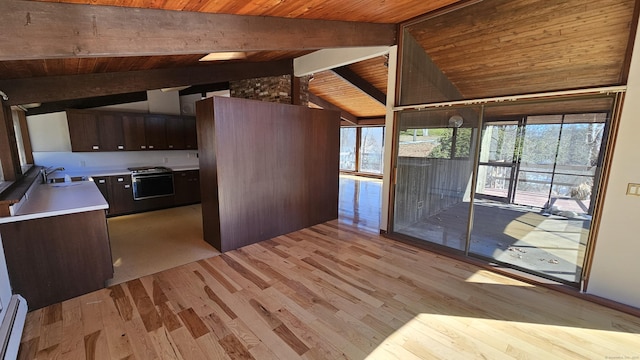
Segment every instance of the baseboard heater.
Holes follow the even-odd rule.
[[[27,310],[27,302],[21,295],[12,295],[10,302],[6,309],[5,315],[0,326],[0,345],[2,346],[0,354],[0,359],[8,360],[17,358],[21,338],[26,318]]]

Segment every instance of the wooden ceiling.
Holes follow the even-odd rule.
[[[128,0],[25,0],[32,3],[67,3],[139,8],[236,15],[255,15],[282,18],[349,21],[384,24],[398,24],[413,19],[405,28],[416,40],[463,99],[620,84],[625,83],[629,57],[629,36],[637,16],[634,12],[635,0],[570,0],[562,1],[530,0],[358,0],[354,1],[332,0],[178,0],[174,1]],[[170,54],[149,56],[83,57],[20,59],[0,62],[0,82],[5,79],[23,79],[86,74],[104,74],[143,70],[172,69],[195,67],[215,69],[217,65],[197,62],[205,53],[194,54]],[[372,118],[385,116],[385,106],[333,70],[315,74],[309,88],[315,95],[359,118]],[[383,94],[387,93],[387,59],[382,56],[347,66],[349,70]],[[305,48],[283,49],[266,43],[263,51],[250,51],[246,60],[236,62],[266,62],[295,58],[313,51]]]
[[[256,0],[178,0],[174,1],[132,0],[34,0],[45,2],[63,2],[83,4],[116,6],[213,13],[311,19],[335,20],[394,24],[402,22],[459,1],[460,0],[360,0],[278,0],[274,1]]]
[[[626,83],[626,77],[630,32],[633,27],[635,0],[572,0],[560,1],[492,0],[478,3],[409,26],[405,29],[416,39],[435,64],[458,90],[466,99],[622,84]]]

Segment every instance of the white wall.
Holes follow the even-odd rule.
[[[640,218],[640,196],[625,195],[628,183],[640,183],[640,147],[638,143],[640,131],[640,122],[637,117],[640,112],[640,36],[636,36],[627,91],[618,132],[609,182],[605,197],[600,229],[597,240],[592,268],[587,292],[622,303],[640,308]]]
[[[165,114],[176,115],[180,115],[180,106],[179,91],[170,91],[164,92],[160,90],[148,90],[147,95],[149,107],[149,113]]]
[[[65,111],[47,114],[27,116],[27,124],[33,152],[62,151],[71,151],[71,147],[66,115]]]

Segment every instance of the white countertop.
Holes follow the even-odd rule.
[[[74,169],[70,169],[63,171],[56,172],[50,176],[50,179],[64,178],[64,175],[68,175],[72,177],[82,176],[86,177],[99,176],[107,176],[126,175],[130,175],[131,171],[125,168],[112,168],[102,169],[98,168],[88,169],[80,169],[76,168]],[[174,166],[168,167],[174,171],[198,170],[200,166],[196,165],[180,165],[178,166]]]
[[[15,215],[6,217],[0,217],[0,224],[68,214],[97,210],[107,209],[109,206],[93,181],[79,181],[77,182],[50,184],[36,184],[25,200],[23,205],[18,209]]]

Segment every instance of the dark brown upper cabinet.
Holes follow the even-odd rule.
[[[196,117],[183,117],[184,123],[185,149],[190,150],[198,148],[197,139],[197,134]]]
[[[166,123],[165,123],[167,146],[168,150],[179,149],[185,149],[185,125],[182,117],[176,116],[167,116],[165,119]]]
[[[98,132],[101,151],[121,151],[125,150],[124,134],[122,116],[119,114],[103,114],[98,116]]]
[[[98,114],[81,111],[67,111],[67,118],[71,141],[72,151],[85,152],[100,151],[98,123]]]
[[[122,116],[123,122],[125,145],[125,149],[129,151],[140,151],[147,150],[145,131],[145,121],[144,114],[125,114]]]
[[[119,114],[109,113],[100,113],[91,111],[79,110],[68,110],[67,115],[72,151],[81,152],[108,151],[120,151],[125,150],[124,135],[122,118]]]
[[[147,145],[147,150],[164,150],[168,149],[167,139],[166,134],[166,117],[162,115],[145,115],[145,134]]]
[[[115,112],[90,110],[78,110],[72,109],[67,111],[67,115],[72,147],[73,152],[118,151],[175,150],[197,150],[197,138],[196,121],[194,117],[185,117],[173,115]]]

